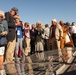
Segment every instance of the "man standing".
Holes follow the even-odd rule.
[[[70,30],[72,38],[74,45],[75,49],[76,47],[76,29],[75,22],[72,22],[71,32]]]
[[[52,22],[52,24],[50,28],[50,36],[52,40],[52,49],[58,49],[59,61],[62,61],[62,57],[61,59],[62,54],[60,46],[60,39],[62,39],[63,33],[63,31],[60,25],[60,24],[57,23],[56,19],[53,19]]]
[[[50,31],[49,26],[50,25],[46,24],[44,30],[44,36],[45,34],[44,41],[45,42],[44,49],[45,51],[49,51],[50,50],[50,46],[49,33]]]
[[[15,7],[14,7],[9,11],[11,12],[6,12],[5,15],[5,19],[7,20],[8,24],[8,31],[9,29],[7,37],[8,42],[7,47],[5,59],[6,62],[10,62],[13,61],[13,57],[16,43],[16,31],[15,33],[16,24],[14,18],[15,14],[16,16],[18,12],[18,9]],[[15,70],[11,70],[12,68],[12,67],[16,66],[14,65],[9,64],[8,63],[7,68],[9,72],[12,71],[11,72]],[[13,75],[15,75],[14,73]],[[9,68],[8,69],[8,67],[9,67]],[[11,68],[10,69],[10,67],[11,67]]]
[[[18,9],[14,7],[13,7],[10,12],[6,12],[5,15],[5,19],[6,19],[8,23],[8,27],[9,31],[7,37],[8,42],[7,46],[6,57],[5,56],[6,60],[7,62],[8,60],[8,62],[13,60],[14,51],[15,49],[16,40],[16,36],[15,32],[16,34],[15,29],[16,26],[15,21],[13,17],[16,15],[17,15],[18,11]]]

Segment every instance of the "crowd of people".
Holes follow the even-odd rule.
[[[5,70],[3,63],[4,61],[7,62],[11,62],[13,61],[13,57],[15,57],[16,60],[14,62],[18,63],[16,65],[9,65],[11,64],[6,65],[6,68],[9,73],[13,66],[14,67],[16,67],[18,75],[25,75],[25,69],[24,71],[25,66],[24,68],[25,56],[26,58],[27,56],[28,63],[32,63],[32,62],[31,58],[28,58],[31,54],[35,54],[38,60],[41,61],[45,61],[45,56],[44,51],[48,51],[51,50],[51,43],[52,45],[52,50],[58,50],[59,62],[67,61],[69,58],[66,52],[68,51],[65,48],[65,44],[70,41],[66,41],[68,42],[65,41],[69,39],[67,38],[66,37],[67,34],[70,40],[70,38],[72,38],[74,45],[75,48],[76,46],[76,29],[75,22],[72,22],[72,25],[67,26],[69,25],[65,24],[61,19],[58,23],[56,19],[53,19],[51,22],[51,26],[48,25],[50,24],[45,24],[45,25],[44,29],[43,26],[41,22],[39,21],[35,22],[37,23],[35,24],[30,25],[29,22],[27,22],[23,23],[23,20],[22,22],[18,13],[19,12],[17,8],[15,7],[14,7],[8,12],[2,12],[4,11],[0,10],[0,71],[1,75],[6,75]],[[29,70],[29,75],[34,75],[33,70],[31,64],[28,64],[28,67],[30,71]],[[21,60],[17,59],[20,57]],[[19,54],[19,50],[21,51]],[[52,43],[49,42],[52,41]],[[23,64],[18,64],[21,63]],[[10,73],[8,74],[11,75]],[[12,75],[16,75],[14,74],[13,74]],[[11,67],[11,69],[9,68]]]

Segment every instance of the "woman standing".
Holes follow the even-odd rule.
[[[43,31],[42,27],[40,26],[42,25],[40,21],[39,20],[36,24],[37,28],[36,26],[36,35],[35,48],[37,58],[41,61],[45,60],[44,59],[44,49],[43,42],[44,42],[42,37]]]
[[[17,15],[14,17],[16,21],[16,47],[15,54],[18,58],[19,47],[20,47],[20,51],[23,52],[22,44],[23,38],[23,25],[21,20],[20,22],[20,17],[21,16]],[[21,58],[21,53],[19,55]]]
[[[65,44],[66,36],[68,32],[68,26],[66,24],[65,26],[62,20],[61,19],[59,23],[61,26],[63,31],[63,35],[61,40],[60,41],[60,46],[62,50],[63,60],[64,61],[66,62],[69,58],[67,53],[67,49],[65,48]]]
[[[28,65],[27,65],[29,69],[29,75],[33,75],[33,71],[32,64],[31,66],[32,61],[29,55],[30,53],[30,39],[31,41],[30,36],[30,32],[31,28],[29,23],[27,22],[25,22],[24,27],[24,37],[26,44],[26,46],[24,50],[24,53],[26,57],[27,62],[28,60]],[[30,64],[29,65],[29,63],[30,63]]]
[[[30,53],[30,32],[31,28],[29,23],[27,21],[24,25],[24,34],[27,47],[26,47],[24,51],[25,51],[25,55],[28,56]]]
[[[23,39],[23,33],[22,35],[23,31],[23,25],[21,20],[20,22],[20,17],[21,16],[18,15],[14,16],[16,23],[16,46],[15,53],[15,57],[16,61],[15,59],[16,64],[16,68],[18,75],[24,75],[25,73],[25,69],[24,71],[25,63],[24,65],[25,61],[25,57],[23,51],[22,43]],[[19,51],[19,46],[20,48],[21,53],[19,55],[18,53]],[[18,59],[18,55],[20,56],[20,60]],[[19,65],[19,63],[20,63],[20,64]]]
[[[5,16],[4,17],[4,12],[0,10],[0,75],[6,75],[5,72],[3,62],[4,58],[5,46],[7,42],[6,41],[6,36],[8,32],[8,30],[7,21],[4,20]]]
[[[30,31],[30,35],[31,41],[30,40],[31,48],[31,54],[35,53],[35,32],[36,34],[35,26],[36,25],[32,24],[32,27]]]

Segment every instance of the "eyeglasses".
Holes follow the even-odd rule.
[[[3,16],[0,16],[0,18],[3,18]]]

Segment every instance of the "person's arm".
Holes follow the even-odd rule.
[[[58,24],[59,31],[60,35],[60,39],[62,39],[63,35],[63,31],[61,26]]]
[[[1,34],[3,37],[3,35],[7,35],[8,33],[8,25],[7,21],[3,21],[3,26],[4,24],[3,28],[4,26],[4,30]]]
[[[52,39],[52,24],[51,27],[49,29],[49,38]]]
[[[30,31],[31,30],[30,27],[28,27],[26,28],[25,26],[25,31]]]

